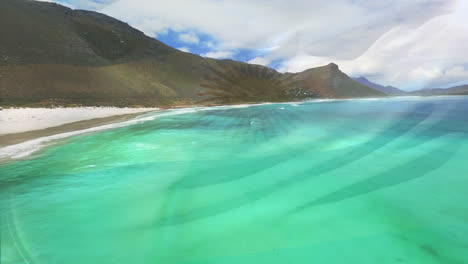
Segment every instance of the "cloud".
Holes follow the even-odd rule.
[[[68,7],[77,9],[92,10],[98,10],[103,8],[119,0],[35,0],[38,1],[51,2],[55,2]]]
[[[463,25],[467,24],[464,13],[468,13],[465,0],[396,0],[380,1],[358,0],[335,0],[331,1],[313,0],[255,0],[195,0],[191,1],[179,0],[105,0],[101,1],[67,0],[70,5],[82,8],[87,5],[91,8],[122,20],[151,36],[157,36],[169,30],[181,33],[178,38],[194,51],[196,45],[209,48],[209,52],[202,51],[206,55],[219,55],[221,51],[237,56],[240,50],[250,50],[253,56],[240,59],[265,64],[275,61],[285,61],[279,68],[283,70],[297,71],[331,61],[337,62],[348,74],[362,74],[385,83],[401,85],[412,90],[415,86],[437,84],[429,75],[413,81],[410,71],[419,67],[427,71],[435,67],[443,73],[452,68],[461,66],[460,52],[465,52],[466,32]],[[210,45],[199,38],[200,34],[210,37]]]
[[[203,43],[202,41],[202,46],[209,48],[214,48],[214,44],[213,41],[204,41]]]
[[[466,67],[468,60],[468,27],[464,17],[468,12],[468,2],[459,2],[455,12],[435,17],[418,26],[404,25],[396,26],[384,34],[361,55],[354,59],[342,59],[332,56],[314,56],[307,53],[299,54],[285,61],[281,67],[280,71],[300,71],[310,67],[326,64],[333,61],[339,65],[342,70],[350,75],[357,76],[363,75],[368,77],[372,80],[385,84],[390,84],[408,90],[423,88],[440,87],[463,81],[468,81],[468,76]]]
[[[256,57],[253,59],[248,61],[248,63],[261,65],[266,66],[272,61],[266,58],[260,57]]]
[[[179,34],[179,40],[185,43],[192,44],[198,44],[200,41],[196,34],[195,34],[192,32],[188,33]]]
[[[188,31],[193,29],[216,37],[219,44],[217,48],[221,50],[246,48],[255,49],[261,49],[280,44],[283,54],[291,57],[298,49],[315,55],[328,56],[334,55],[343,58],[351,58],[359,56],[364,51],[382,34],[397,25],[418,25],[435,16],[449,11],[451,0],[396,0],[389,2],[358,0],[337,0],[324,2],[320,0],[311,0],[307,1],[293,0],[287,2],[276,0],[271,1],[263,0],[254,1],[244,0],[229,1],[203,0],[190,1],[178,0],[167,1],[157,0],[120,0],[106,5],[100,11],[124,20],[136,27],[154,35],[169,28],[178,31]]]
[[[180,48],[176,48],[179,50],[185,52],[190,52],[189,48],[187,47],[178,47]]]
[[[209,52],[201,54],[200,55],[200,56],[205,57],[207,57],[215,59],[221,59],[232,58],[233,54],[233,52],[229,51],[215,51],[213,52]]]

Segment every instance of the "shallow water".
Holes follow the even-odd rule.
[[[11,162],[0,166],[1,263],[223,263],[463,263],[468,261],[468,109],[468,97],[437,97],[433,98],[403,98],[258,105],[240,108],[197,109],[193,112],[176,115],[155,114],[155,119],[109,130],[75,136],[43,149],[24,160]]]

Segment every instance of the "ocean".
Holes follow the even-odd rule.
[[[0,150],[0,154],[16,158],[0,165],[0,263],[68,263],[162,263],[167,264],[246,263],[465,263],[468,259],[468,96],[449,97],[411,97],[351,100],[320,100],[301,102],[167,110],[144,115],[131,121],[34,141],[12,148]]]

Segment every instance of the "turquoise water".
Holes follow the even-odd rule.
[[[405,98],[276,104],[206,110],[176,115],[177,110],[154,114],[154,120],[109,130],[72,137],[40,150],[28,158],[0,165],[1,263],[187,263],[233,263],[467,263],[468,256],[468,97],[440,97],[436,98]]]

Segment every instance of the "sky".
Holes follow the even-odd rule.
[[[407,91],[428,88],[443,88],[468,83],[468,0],[280,0],[98,0],[48,0],[74,8],[97,11],[119,19],[172,47],[206,57],[222,59],[226,58],[269,66],[281,72],[298,72],[333,62],[339,65],[342,71],[353,77],[363,76],[379,84],[396,86]]]

